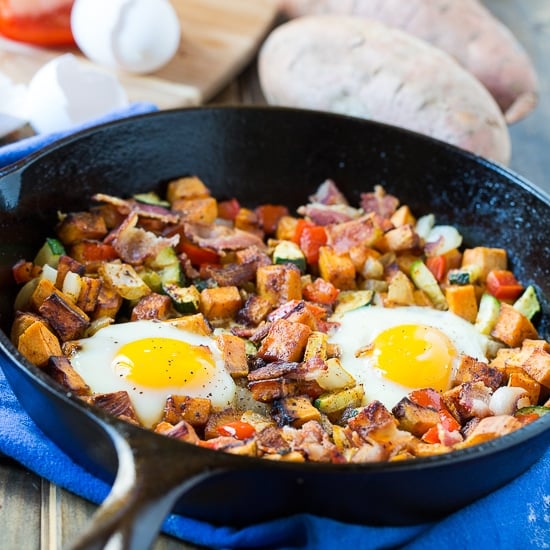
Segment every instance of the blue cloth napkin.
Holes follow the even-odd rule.
[[[297,549],[311,550],[343,547],[357,549],[376,549],[403,548],[409,550],[424,550],[452,548],[485,549],[539,549],[550,548],[550,448],[543,457],[524,474],[504,487],[437,522],[404,527],[380,527],[348,524],[306,514],[301,514],[244,528],[219,527],[176,515],[169,515],[163,526],[164,532],[191,542],[211,548],[232,548]],[[95,503],[101,503],[108,494],[110,487],[87,472],[75,463],[44,435],[20,406],[0,370],[0,451],[34,472],[69,491]],[[101,122],[154,110],[155,105],[139,103],[66,132],[37,136],[0,148],[0,169],[53,142],[67,134]],[[0,355],[0,368],[7,359]],[[432,486],[426,490],[442,490]]]

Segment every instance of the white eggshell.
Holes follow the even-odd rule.
[[[114,76],[89,67],[71,54],[64,54],[47,63],[36,72],[28,86],[27,101],[28,118],[31,125],[37,133],[46,133],[64,130],[76,125],[92,120],[109,112],[127,106],[128,100],[125,91]]]
[[[138,74],[154,72],[170,61],[176,53],[180,42],[181,31],[178,17],[173,7],[168,0],[75,0],[71,14],[71,28],[75,41],[82,52],[90,59],[105,66]]]
[[[15,84],[6,76],[0,73],[0,138],[18,129],[26,124],[27,120],[27,115],[25,111],[25,98],[27,91],[25,86],[21,84]]]

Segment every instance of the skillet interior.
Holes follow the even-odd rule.
[[[87,208],[91,194],[99,191],[123,196],[164,185],[170,178],[197,173],[220,199],[236,196],[249,206],[268,201],[298,207],[327,176],[334,179],[353,204],[358,202],[359,193],[380,184],[410,206],[416,215],[435,212],[439,223],[453,223],[463,233],[466,243],[505,247],[510,252],[510,263],[522,281],[535,284],[543,298],[543,314],[537,325],[542,336],[549,339],[550,266],[548,260],[550,233],[547,223],[550,199],[520,178],[499,167],[431,139],[383,125],[340,116],[274,108],[242,107],[165,111],[109,124],[74,136],[4,173],[0,183],[0,327],[9,335],[15,289],[11,281],[11,265],[21,257],[31,258],[54,224],[56,212]],[[170,441],[160,444],[176,453],[181,449],[189,462],[205,461],[211,468],[229,468],[200,484],[181,500],[178,509],[187,515],[221,523],[242,524],[305,510],[345,520],[381,523],[406,523],[436,518],[488,492],[525,470],[547,448],[550,438],[550,415],[518,433],[470,451],[403,465],[393,464],[341,468],[312,465],[267,464],[263,461],[230,456]],[[46,378],[18,355],[2,332],[0,343],[16,359],[6,374],[20,400],[42,429],[76,460],[106,480],[113,479],[117,458],[110,440],[86,407],[49,386]],[[441,494],[425,495],[422,488],[447,486]],[[249,507],[235,506],[236,494],[244,494]],[[370,495],[373,505],[365,506],[365,495]],[[125,427],[126,433],[143,432]],[[466,475],[476,481],[464,484]],[[146,432],[145,437],[161,438]]]

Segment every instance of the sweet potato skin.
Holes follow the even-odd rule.
[[[533,64],[526,50],[506,25],[499,20],[478,0],[384,0],[359,0],[354,2],[343,0],[279,0],[280,9],[290,18],[311,14],[330,13],[367,17],[409,33],[447,52],[486,86],[504,113],[507,123],[511,124],[528,115],[538,103],[538,78]]]
[[[258,68],[261,86],[267,101],[273,104],[335,112],[379,121],[429,135],[503,164],[509,163],[511,148],[508,128],[498,105],[484,86],[445,52],[409,34],[365,18],[329,14],[297,18],[278,27],[268,36],[260,51]]]

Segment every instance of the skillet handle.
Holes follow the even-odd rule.
[[[157,537],[163,522],[181,496],[196,485],[214,473],[218,473],[221,469],[209,469],[203,460],[198,460],[186,454],[181,458],[172,446],[158,445],[154,438],[144,437],[137,433],[107,426],[116,448],[119,463],[116,477],[110,493],[94,515],[87,530],[72,546],[72,550],[142,550],[149,549]],[[126,432],[122,436],[120,431]]]

